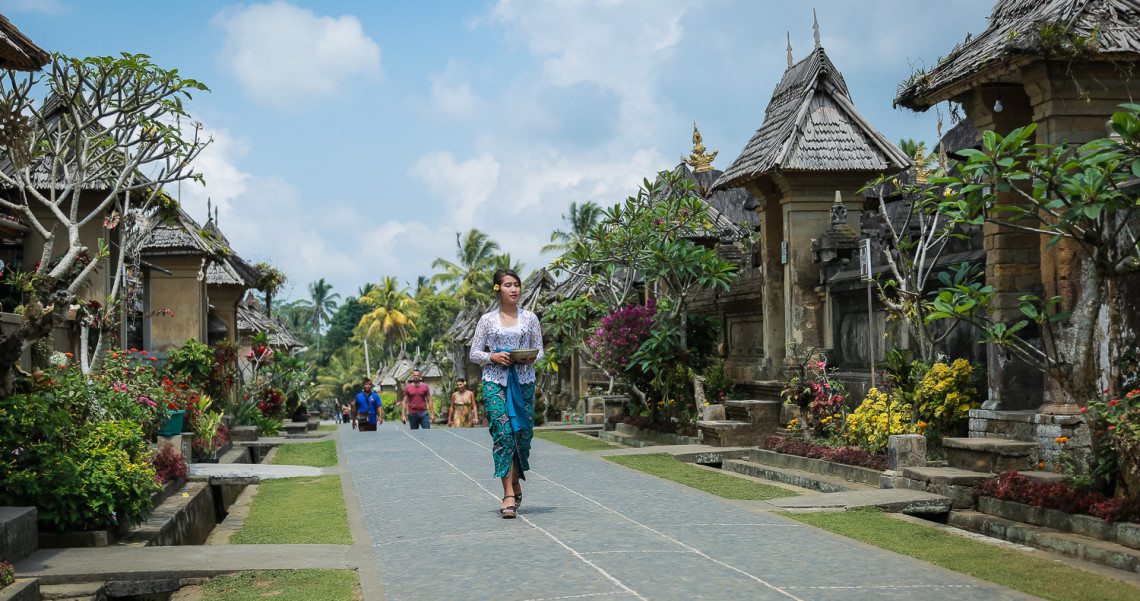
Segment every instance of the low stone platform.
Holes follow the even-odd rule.
[[[840,477],[824,475],[796,469],[783,467],[779,468],[745,460],[727,460],[721,465],[724,471],[736,473],[826,493],[831,493],[855,491],[877,490],[877,488],[858,482],[853,482]]]
[[[884,472],[880,480],[880,487],[918,491],[944,496],[951,500],[954,508],[962,509],[972,507],[974,503],[973,492],[974,488],[983,481],[993,477],[992,473],[985,473],[949,467],[916,467],[903,469],[901,472],[895,471]]]
[[[1031,442],[1022,442],[1013,440],[994,438],[944,438],[941,442],[947,454],[947,462],[949,467],[978,472],[998,473],[1013,470],[1031,470],[1036,468],[1038,444]]]
[[[41,597],[39,581],[35,579],[23,578],[19,578],[9,585],[0,590],[0,601],[41,601]]]
[[[947,524],[969,531],[1019,544],[1033,547],[1090,562],[1134,573],[1140,573],[1140,551],[1115,543],[1077,534],[1060,532],[1047,528],[1014,521],[974,511],[952,511]]]
[[[767,502],[780,510],[795,511],[847,511],[867,507],[876,507],[891,513],[904,513],[910,515],[936,515],[949,513],[951,506],[950,499],[942,496],[923,492],[897,489],[876,489],[872,490],[856,490],[832,493],[773,499]]]

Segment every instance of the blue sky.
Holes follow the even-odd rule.
[[[438,257],[453,259],[456,233],[475,227],[487,233],[530,270],[544,265],[552,258],[538,254],[572,201],[610,205],[635,192],[639,181],[676,165],[691,149],[692,123],[697,122],[707,147],[721,151],[714,165],[724,169],[762,123],[766,105],[787,64],[787,32],[797,61],[812,49],[812,4],[753,0],[364,1],[182,2],[147,0],[0,0],[0,11],[42,48],[75,56],[146,53],[160,65],[207,83],[212,93],[197,96],[188,109],[215,140],[198,161],[208,185],[184,185],[180,197],[193,217],[205,221],[207,196],[220,207],[220,225],[243,258],[274,263],[290,277],[287,294],[305,297],[307,284],[323,276],[342,296],[388,274],[411,283]],[[918,65],[931,65],[970,32],[982,32],[994,0],[962,0],[952,3],[912,0],[816,0],[823,47],[844,75],[857,108],[890,139],[936,140],[937,117],[890,107],[897,86]]]

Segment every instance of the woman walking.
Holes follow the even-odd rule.
[[[484,404],[492,438],[495,476],[501,478],[504,493],[499,513],[505,518],[514,518],[522,501],[521,480],[525,480],[525,471],[529,469],[529,458],[533,429],[535,376],[532,364],[543,355],[541,328],[537,316],[532,312],[518,308],[522,281],[514,271],[500,268],[493,276],[494,290],[500,306],[480,317],[469,354],[471,362],[484,365],[482,380]],[[538,349],[528,353],[518,349]]]
[[[457,378],[457,390],[451,396],[451,405],[449,410],[448,421],[449,427],[462,428],[474,427],[478,422],[478,413],[474,393],[466,388],[466,378]]]

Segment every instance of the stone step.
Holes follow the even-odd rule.
[[[1029,546],[1133,573],[1140,573],[1140,550],[1078,534],[1066,533],[1039,526],[1035,526],[969,510],[957,511],[950,513],[948,524],[961,529],[1023,545]]]
[[[863,483],[849,481],[839,477],[825,475],[784,467],[779,468],[745,460],[735,460],[729,459],[722,462],[722,470],[783,483],[811,490],[827,493],[863,490],[877,490],[877,488]]]
[[[977,472],[950,467],[915,467],[904,469],[900,472],[884,472],[879,485],[885,488],[904,489],[940,495],[949,498],[954,508],[970,508],[974,502],[973,492],[975,487],[983,481],[993,477],[993,474]]]
[[[942,445],[946,452],[948,466],[976,472],[997,473],[1013,470],[1032,470],[1036,468],[1037,458],[1037,447],[1036,443],[994,438],[948,438],[942,439]]]
[[[701,443],[712,446],[753,446],[758,445],[771,433],[764,431],[759,431],[754,423],[746,421],[734,420],[704,420],[696,422]]]
[[[598,439],[604,441],[611,442],[629,447],[640,448],[656,446],[660,446],[662,443],[650,440],[639,439],[632,435],[618,432],[616,431],[602,431],[598,433]]]
[[[40,600],[45,601],[63,601],[77,599],[106,599],[106,584],[102,582],[86,582],[80,583],[49,584],[40,587]]]
[[[5,507],[0,507],[0,561],[14,563],[35,552],[38,548],[38,538],[37,515],[35,507]]]
[[[951,511],[951,500],[943,496],[924,492],[898,489],[871,489],[772,499],[768,503],[778,508],[794,512],[840,510],[848,511],[868,507],[876,507],[885,512],[925,516],[943,516]]]

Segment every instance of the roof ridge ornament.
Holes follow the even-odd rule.
[[[842,192],[836,189],[834,203],[830,210],[830,217],[832,228],[834,228],[838,225],[842,224],[845,225],[848,221],[848,212],[842,200]]]
[[[705,153],[707,149],[702,143],[702,138],[694,121],[694,130],[692,139],[694,146],[692,152],[688,158],[683,158],[682,161],[692,167],[695,173],[713,171],[712,162],[719,151],[714,151],[710,154]]]
[[[790,40],[790,30],[787,33],[787,62],[789,70],[793,66],[794,62],[793,59],[792,48]]]
[[[816,10],[817,9],[813,8],[813,20],[814,40],[816,49],[821,49],[821,42],[819,26],[818,19],[816,14]]]

